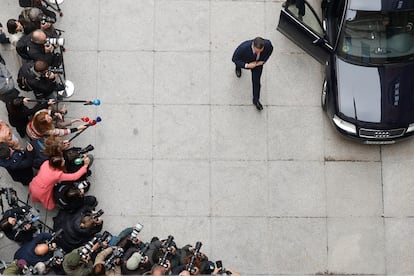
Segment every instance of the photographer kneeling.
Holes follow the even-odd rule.
[[[62,55],[59,53],[55,53],[54,50],[62,46],[64,42],[63,38],[55,39],[57,38],[48,38],[46,33],[42,30],[39,29],[32,32],[30,36],[30,41],[27,42],[27,55],[29,59],[36,61],[41,60],[46,62],[49,66],[56,67],[60,67],[62,63],[63,59]]]
[[[32,240],[33,236],[37,229],[33,224],[32,219],[27,218],[31,216],[26,216],[29,214],[31,207],[27,206],[17,207],[7,210],[4,214],[0,222],[0,230],[3,231],[6,236],[11,240],[13,240],[19,243],[25,243]]]
[[[45,61],[40,60],[36,61],[29,61],[23,64],[18,73],[17,81],[20,89],[27,91],[27,92],[32,90],[37,100],[46,99],[56,99],[56,93],[52,92],[63,90],[65,87],[64,85],[56,82],[56,74],[54,73],[55,69],[49,69],[49,64]]]
[[[71,213],[62,209],[58,213],[53,219],[54,221],[53,229],[63,229],[63,234],[56,239],[57,244],[66,252],[69,252],[78,247],[88,242],[94,235],[102,230],[103,225],[103,221],[99,216],[103,213],[98,213],[95,211],[93,211],[93,207],[86,205],[79,209],[75,212]]]
[[[54,198],[57,205],[62,209],[70,213],[72,213],[84,206],[95,207],[98,203],[98,202],[95,196],[86,196],[85,193],[89,190],[90,184],[88,181],[84,180],[83,181],[69,182],[62,182],[58,184],[54,188]]]

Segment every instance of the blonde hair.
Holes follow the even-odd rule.
[[[43,153],[49,157],[56,156],[62,156],[63,154],[64,149],[64,145],[62,137],[53,135],[47,137],[44,142],[45,147],[42,151]]]

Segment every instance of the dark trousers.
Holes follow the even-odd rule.
[[[296,0],[296,7],[298,8],[298,12],[299,16],[304,16],[305,14],[305,5],[304,0]]]
[[[253,103],[256,104],[258,100],[259,102],[260,96],[260,92],[261,86],[260,79],[262,74],[263,66],[259,66],[252,69],[251,68],[252,76],[253,94]]]

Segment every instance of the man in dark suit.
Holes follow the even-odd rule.
[[[232,60],[236,66],[236,76],[240,78],[241,76],[241,68],[246,69],[250,69],[252,73],[253,93],[253,103],[259,111],[263,109],[263,107],[259,100],[260,96],[260,89],[261,87],[260,80],[263,68],[263,66],[270,56],[273,50],[273,47],[270,41],[257,36],[255,39],[246,41],[240,44],[236,49],[233,55]]]

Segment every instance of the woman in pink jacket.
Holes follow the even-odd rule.
[[[84,164],[79,170],[74,173],[65,173],[65,159],[61,156],[54,156],[44,162],[41,166],[37,174],[29,184],[29,192],[31,196],[33,202],[40,202],[43,206],[49,210],[51,210],[55,207],[55,203],[53,195],[53,189],[55,185],[59,182],[64,181],[74,181],[78,179],[87,172],[87,168],[91,160],[85,155],[83,158]]]

